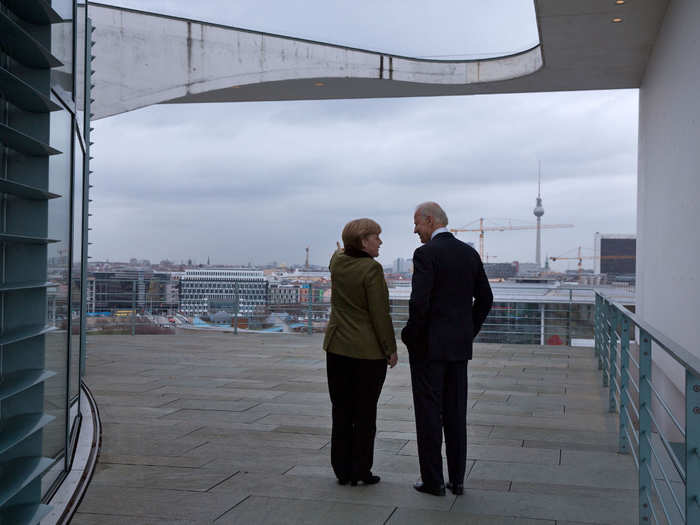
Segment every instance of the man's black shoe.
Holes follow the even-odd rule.
[[[413,485],[413,487],[416,491],[436,496],[445,496],[446,493],[444,484],[438,487],[432,487],[428,486],[421,482],[418,482]]]
[[[464,491],[464,489],[463,484],[454,484],[454,485],[450,482],[449,481],[446,485],[447,489],[451,490],[454,495],[463,495]]]

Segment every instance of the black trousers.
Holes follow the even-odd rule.
[[[465,476],[467,449],[467,431],[466,426],[467,404],[467,361],[429,361],[410,358],[411,377],[416,424],[418,453],[422,482],[432,487],[437,487],[444,483],[442,463],[442,435],[444,430],[449,480],[454,484],[462,484]]]
[[[363,479],[369,475],[373,463],[374,441],[376,433],[376,416],[378,399],[386,376],[387,368],[387,359],[374,360],[356,359],[327,352],[327,373],[329,390],[332,407],[331,463],[337,477],[344,480]]]

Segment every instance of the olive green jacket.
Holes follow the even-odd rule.
[[[380,359],[388,357],[397,351],[395,335],[389,312],[389,296],[382,266],[370,257],[352,257],[339,250],[331,258],[330,265],[332,286],[331,305],[331,313],[322,348],[328,352],[361,359]]]

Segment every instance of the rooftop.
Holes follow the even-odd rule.
[[[86,380],[96,397],[103,425],[103,444],[97,469],[73,524],[150,523],[363,523],[441,523],[559,525],[566,523],[637,523],[636,471],[631,456],[617,455],[616,415],[607,413],[608,391],[602,387],[592,349],[519,345],[478,344],[470,366],[468,430],[469,446],[465,496],[439,498],[415,493],[410,486],[419,477],[409,373],[405,348],[399,348],[400,364],[389,372],[380,402],[374,471],[382,477],[382,483],[369,487],[337,486],[329,463],[330,409],[320,335],[273,334],[269,335],[194,333],[171,336],[90,336]]]

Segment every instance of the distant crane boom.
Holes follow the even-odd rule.
[[[518,225],[514,226],[510,224],[506,225],[488,226],[484,226],[484,218],[479,218],[479,228],[453,228],[449,230],[454,233],[463,232],[479,232],[479,249],[480,257],[484,260],[484,242],[485,232],[490,231],[530,230],[537,230],[537,225]],[[551,224],[547,225],[541,225],[540,228],[547,229],[572,228],[574,224]]]

